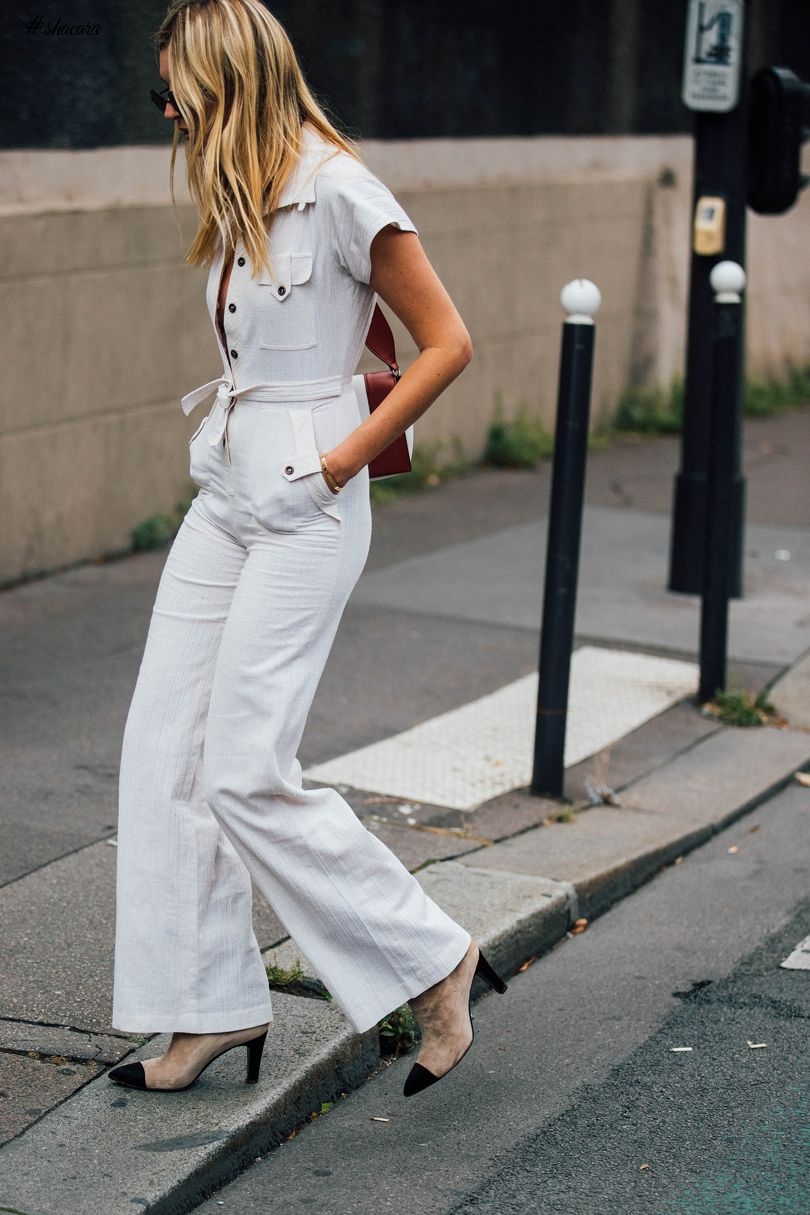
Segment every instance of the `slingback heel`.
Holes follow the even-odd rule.
[[[267,1036],[267,1030],[261,1036],[251,1040],[246,1044],[247,1048],[247,1070],[245,1083],[254,1084],[258,1082],[262,1056],[265,1043]]]
[[[475,1032],[471,1012],[472,987],[476,976],[480,976],[492,989],[501,994],[506,993],[507,985],[479,950],[479,955],[471,984],[468,999],[468,1012],[472,1035],[470,1044],[451,1068],[439,1077],[417,1062],[413,1065],[406,1079],[403,1092],[406,1097],[421,1091],[444,1077],[458,1065],[472,1046]]]

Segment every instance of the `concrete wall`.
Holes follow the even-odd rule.
[[[194,226],[191,209],[181,205],[182,238],[168,198],[166,151],[132,147],[83,153],[13,152],[0,154],[0,272],[5,280],[0,305],[3,381],[0,397],[0,509],[4,523],[0,573],[2,583],[99,555],[128,549],[131,527],[189,494],[186,439],[199,420],[183,418],[178,403],[181,393],[219,373],[214,340],[202,298],[204,273],[182,267],[182,253]],[[459,438],[471,457],[481,452],[497,398],[509,414],[526,402],[552,427],[562,312],[558,300],[561,285],[579,275],[595,279],[604,296],[597,337],[593,416],[608,415],[628,384],[667,383],[683,366],[690,193],[690,141],[682,137],[618,138],[371,142],[365,151],[371,167],[392,186],[417,224],[429,254],[467,321],[475,342],[475,363],[417,425],[417,440]],[[810,267],[800,251],[810,247],[810,211],[806,205],[779,219],[751,218],[749,364],[758,371],[810,360]],[[397,330],[402,362],[413,356],[410,340]]]

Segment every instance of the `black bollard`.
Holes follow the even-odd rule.
[[[700,679],[698,696],[701,703],[711,700],[717,692],[725,689],[728,627],[728,605],[736,547],[734,541],[738,520],[739,501],[735,491],[736,456],[735,449],[736,407],[740,383],[741,351],[741,292],[745,284],[745,274],[740,264],[725,260],[712,269],[710,280],[715,296],[713,319],[711,393],[710,403],[707,500],[700,635]]]
[[[573,642],[586,458],[595,325],[592,319],[602,302],[597,286],[581,278],[566,285],[560,298],[569,315],[563,325],[553,465],[540,648],[539,679],[533,773],[529,791],[540,796],[563,797],[564,787],[564,755],[571,654]]]

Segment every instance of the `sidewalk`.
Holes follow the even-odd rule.
[[[741,731],[709,721],[693,705],[700,600],[666,593],[669,514],[678,450],[675,440],[620,441],[589,459],[566,788],[576,812],[570,821],[551,821],[564,807],[526,794],[526,712],[537,655],[550,466],[534,472],[482,471],[375,511],[375,536],[367,569],[345,614],[300,751],[306,775],[338,782],[355,809],[507,973],[556,943],[578,917],[591,918],[711,834],[766,800],[810,761],[810,485],[805,470],[810,408],[745,424],[745,467],[749,485],[744,599],[731,605],[730,684],[759,689],[768,683],[789,727]],[[380,1061],[376,1032],[357,1037],[331,1002],[274,992],[275,1013],[259,1086],[245,1090],[236,1051],[211,1066],[197,1086],[168,1100],[113,1086],[104,1073],[118,1060],[160,1054],[167,1039],[131,1039],[110,1028],[115,856],[115,790],[121,734],[165,551],[76,569],[0,594],[4,673],[0,690],[0,746],[6,777],[1,802],[0,913],[5,930],[0,948],[0,1206],[32,1215],[187,1211],[213,1186],[266,1152],[338,1094],[358,1085]],[[288,970],[300,959],[269,907],[256,895],[254,926],[268,963]],[[614,790],[618,804],[589,805],[599,788]]]

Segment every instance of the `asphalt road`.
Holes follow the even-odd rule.
[[[411,1215],[710,1215],[808,1215],[810,1199],[806,1176],[810,1106],[806,1028],[810,1012],[810,971],[783,971],[778,964],[810,930],[808,831],[810,792],[797,783],[658,877],[511,981],[507,996],[488,995],[475,1005],[476,1041],[453,1076],[409,1101],[400,1093],[412,1056],[398,1060],[198,1207],[199,1211],[290,1215],[326,1209],[362,1215],[407,1211]]]

